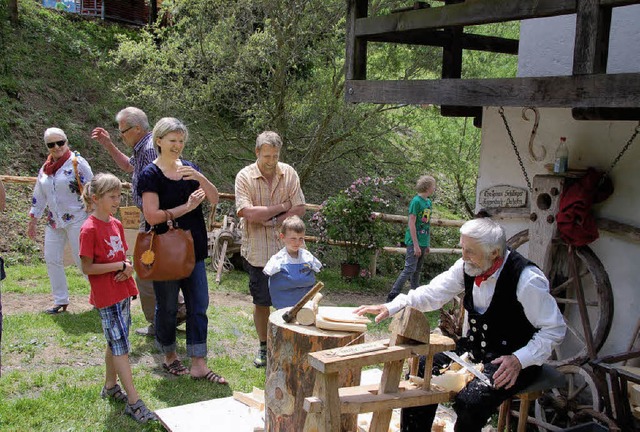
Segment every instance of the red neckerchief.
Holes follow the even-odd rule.
[[[43,166],[43,170],[45,174],[49,176],[54,175],[59,168],[68,160],[71,155],[71,151],[67,150],[58,160],[54,161],[50,153],[48,157]]]
[[[494,273],[498,270],[504,261],[504,258],[500,258],[496,259],[491,267],[486,271],[480,275],[476,276],[474,280],[475,284],[480,287],[480,284],[486,280]]]

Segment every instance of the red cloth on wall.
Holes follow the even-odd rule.
[[[599,235],[595,217],[592,212],[593,204],[602,202],[612,194],[613,188],[610,178],[602,172],[590,167],[584,177],[564,189],[560,198],[559,209],[556,219],[560,237],[567,243],[574,246],[582,246],[590,243],[597,239]]]

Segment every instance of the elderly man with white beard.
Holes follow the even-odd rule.
[[[479,432],[502,402],[532,383],[538,376],[542,365],[564,338],[566,325],[555,301],[549,292],[549,282],[540,269],[517,252],[507,249],[504,229],[497,223],[488,218],[479,218],[468,221],[460,228],[462,255],[448,270],[437,276],[428,284],[397,297],[390,303],[358,307],[357,314],[375,314],[377,323],[409,306],[425,312],[439,309],[460,293],[464,293],[464,306],[467,313],[468,333],[456,343],[456,353],[470,352],[471,361],[483,363],[485,373],[494,385],[489,386],[475,378],[456,395],[453,406],[457,415],[455,432]],[[401,432],[430,431],[437,405],[402,409]],[[433,373],[438,374],[440,369],[452,361],[442,353],[434,356]],[[419,375],[424,375],[424,357],[420,361]]]

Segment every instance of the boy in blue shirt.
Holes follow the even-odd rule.
[[[322,264],[308,251],[304,247],[305,224],[298,216],[292,216],[284,219],[279,236],[285,247],[271,257],[262,271],[269,277],[269,288],[272,304],[276,309],[294,306],[315,284],[315,273],[320,271]]]
[[[424,260],[425,255],[429,253],[430,237],[430,224],[432,209],[432,203],[429,197],[434,193],[436,186],[436,182],[433,176],[423,175],[416,181],[416,188],[417,194],[411,201],[409,207],[409,215],[408,224],[405,235],[405,242],[407,249],[404,269],[398,277],[387,297],[387,302],[392,301],[396,296],[400,294],[407,279],[410,279],[410,289],[414,289],[418,287],[421,270]]]

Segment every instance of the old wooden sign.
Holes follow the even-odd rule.
[[[479,194],[479,206],[485,208],[516,208],[525,207],[527,204],[527,190],[523,188],[507,185],[497,185],[482,190]]]

